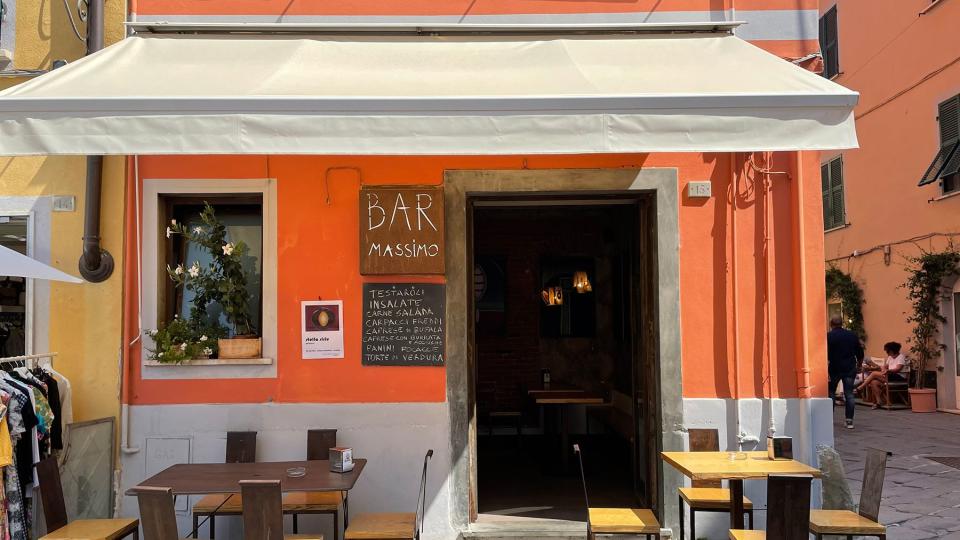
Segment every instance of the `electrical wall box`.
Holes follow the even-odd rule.
[[[687,196],[690,198],[708,198],[712,196],[712,186],[710,180],[706,181],[690,181],[687,185]]]
[[[76,208],[76,196],[54,196],[53,201],[53,211],[60,212],[74,212]]]

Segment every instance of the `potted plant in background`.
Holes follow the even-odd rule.
[[[908,270],[909,276],[903,287],[907,290],[912,309],[907,320],[912,326],[911,347],[911,367],[914,377],[914,387],[909,389],[912,411],[917,412],[936,412],[936,388],[925,388],[925,370],[932,361],[939,357],[945,347],[939,340],[940,331],[946,320],[940,311],[940,300],[945,291],[945,280],[960,273],[960,253],[951,245],[943,252],[924,252],[919,256],[908,259],[909,263]]]
[[[208,336],[204,331],[194,326],[191,322],[176,316],[169,324],[161,324],[158,329],[146,332],[153,339],[154,349],[148,349],[150,354],[149,359],[162,364],[180,364],[192,360],[208,358],[217,352],[216,338]],[[211,329],[211,334],[215,336],[215,329]]]
[[[167,268],[168,274],[177,286],[192,292],[194,296],[190,316],[195,328],[217,336],[217,346],[220,359],[260,358],[262,350],[261,338],[257,335],[250,309],[251,294],[248,288],[248,276],[243,267],[242,260],[248,249],[244,242],[228,242],[226,227],[216,218],[215,209],[206,202],[200,216],[202,225],[190,226],[172,221],[167,230],[167,237],[180,234],[187,242],[200,247],[210,254],[210,262],[204,267],[198,262]],[[212,304],[219,304],[230,327],[229,331],[224,330],[217,320],[211,320],[207,310]],[[217,326],[222,331],[216,332]]]

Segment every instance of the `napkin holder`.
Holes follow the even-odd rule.
[[[329,459],[331,471],[341,473],[352,471],[354,467],[354,464],[352,458],[352,448],[348,447],[334,447],[329,449]]]
[[[792,437],[780,436],[767,436],[767,448],[768,458],[771,460],[788,460],[793,459]]]

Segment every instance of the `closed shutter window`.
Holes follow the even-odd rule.
[[[829,79],[839,74],[838,35],[838,27],[837,6],[834,6],[820,18],[819,25],[819,37],[824,66],[823,76]]]
[[[940,181],[945,194],[960,189],[960,183],[957,178],[960,174],[960,94],[940,104],[938,108],[938,118],[940,141],[940,147],[933,160],[924,173],[919,184],[921,186]]]
[[[821,166],[821,182],[824,218],[824,229],[828,230],[846,225],[844,202],[844,192],[842,158],[839,157]]]

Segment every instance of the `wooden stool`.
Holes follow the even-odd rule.
[[[193,537],[198,538],[200,517],[209,517],[209,539],[215,539],[215,519],[216,515],[225,516],[240,516],[242,512],[242,499],[240,495],[232,494],[214,494],[204,496],[192,507],[193,525]],[[257,432],[227,432],[225,463],[252,463],[256,461],[256,446]]]
[[[685,540],[684,502],[690,507],[690,538],[696,540],[696,524],[695,517],[697,512],[729,513],[731,507],[730,490],[722,487],[721,481],[702,481],[694,480],[691,487],[679,487],[680,540]],[[707,451],[714,452],[719,451],[719,435],[717,429],[688,429],[690,451],[695,452]],[[744,496],[744,510],[749,522],[749,530],[754,528],[753,502]]]
[[[870,448],[867,452],[858,513],[847,510],[811,510],[809,529],[819,540],[825,535],[856,536],[875,536],[881,540],[886,539],[886,527],[878,521],[888,452]]]
[[[144,540],[170,540],[180,538],[176,518],[172,489],[159,487],[139,487],[137,491],[138,503],[144,535]]]
[[[773,475],[768,477],[767,486],[767,531],[739,530],[729,530],[729,540],[764,540],[769,537],[774,540],[809,540],[808,525],[810,513],[810,489],[813,477],[807,475]]]
[[[243,505],[243,527],[245,540],[323,540],[322,534],[303,535],[295,534],[285,535],[283,531],[283,519],[280,484],[280,480],[249,480],[240,482],[241,494]]]
[[[587,526],[587,540],[594,540],[597,534],[645,536],[647,540],[661,538],[659,521],[650,509],[615,508],[596,508],[590,507],[587,491],[581,451],[578,444],[574,444],[573,448],[578,458],[585,501],[588,513]]]
[[[425,508],[427,472],[428,461],[432,458],[433,450],[429,449],[425,455],[418,495],[417,505],[415,513],[370,513],[357,515],[345,530],[344,536],[345,540],[419,540],[422,527]]]
[[[37,475],[40,483],[40,493],[44,516],[49,533],[40,540],[117,540],[130,535],[135,540],[139,540],[139,520],[130,518],[104,519],[88,519],[78,520],[68,523],[58,463],[56,457],[48,457],[36,464]]]
[[[333,520],[334,540],[339,540],[339,516],[341,508],[345,506],[346,496],[344,492],[296,492],[284,494],[282,506],[284,515],[292,515],[294,535],[299,532],[298,516],[302,514],[332,514]],[[316,429],[307,431],[307,460],[329,460],[329,449],[336,446],[336,429]],[[345,528],[348,524],[348,518],[344,512]]]

